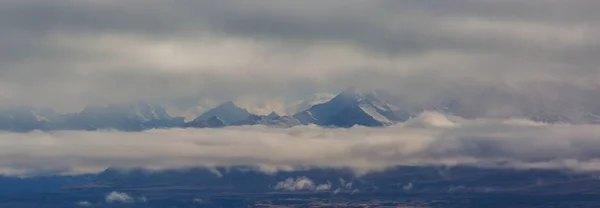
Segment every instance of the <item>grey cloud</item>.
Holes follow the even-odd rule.
[[[428,113],[413,121],[411,125],[401,125],[380,129],[357,127],[349,129],[325,129],[314,126],[303,126],[286,129],[275,129],[264,127],[236,127],[220,129],[175,129],[140,132],[77,132],[71,131],[47,133],[42,132],[22,133],[1,133],[0,139],[0,172],[9,175],[31,175],[48,173],[57,174],[71,174],[99,172],[109,167],[161,169],[191,167],[240,166],[255,166],[267,172],[315,167],[349,167],[361,173],[380,170],[399,165],[469,165],[498,168],[562,168],[578,171],[600,171],[600,156],[596,150],[600,147],[599,129],[592,125],[551,125],[516,119],[500,120],[478,119],[474,120],[454,119]],[[350,184],[343,180],[342,186],[350,188]],[[447,120],[455,124],[447,126]],[[425,123],[420,125],[415,122]]]
[[[401,100],[430,100],[448,92],[460,93],[465,89],[493,88],[501,92],[518,92],[529,89],[531,85],[539,85],[544,90],[566,96],[563,88],[573,88],[577,91],[592,91],[600,88],[597,83],[599,74],[597,57],[600,53],[598,2],[593,0],[557,1],[450,0],[446,1],[317,1],[287,2],[264,0],[250,2],[235,0],[213,1],[145,1],[137,0],[119,1],[5,1],[0,4],[0,25],[3,29],[0,42],[0,97],[4,104],[29,104],[73,109],[90,102],[118,102],[142,99],[169,102],[191,97],[212,100],[234,100],[247,96],[265,99],[294,100],[319,92],[334,92],[350,85],[379,86],[404,96]],[[551,89],[545,86],[568,86]],[[586,99],[585,95],[575,99]]]

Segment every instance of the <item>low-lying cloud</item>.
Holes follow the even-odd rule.
[[[233,127],[218,129],[174,129],[152,130],[143,132],[81,131],[15,133],[0,133],[0,173],[14,175],[49,173],[73,174],[98,172],[110,167],[163,169],[199,166],[256,166],[265,171],[286,170],[313,167],[349,167],[359,171],[373,171],[399,165],[473,165],[495,167],[528,168],[564,168],[581,171],[600,171],[600,127],[593,125],[549,125],[519,119],[501,120],[468,120],[450,117],[434,113],[424,113],[417,118],[402,124],[386,128],[376,128],[356,127],[348,129],[328,129],[315,126],[302,126],[286,129],[270,128],[261,126]]]
[[[105,202],[109,204],[125,204],[142,203],[146,203],[148,199],[144,196],[140,196],[142,197],[135,198],[128,194],[123,192],[113,191],[105,196]]]
[[[91,207],[92,205],[92,203],[88,201],[80,201],[74,204],[78,205],[76,206],[83,207]]]
[[[329,182],[324,184],[317,184],[311,179],[307,177],[303,176],[304,177],[293,178],[289,178],[283,181],[278,182],[273,189],[277,190],[288,191],[292,192],[295,191],[327,191],[331,189],[331,185],[333,185]]]

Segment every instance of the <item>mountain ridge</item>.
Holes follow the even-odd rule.
[[[158,128],[218,128],[230,126],[240,126],[259,125],[282,128],[287,128],[302,125],[315,125],[319,126],[348,128],[353,126],[384,127],[407,121],[420,112],[408,111],[390,104],[385,101],[377,90],[366,90],[355,88],[348,88],[327,101],[313,105],[309,108],[296,113],[290,116],[282,116],[274,112],[267,115],[260,115],[254,114],[230,101],[225,102],[205,112],[191,121],[187,122],[181,117],[173,117],[160,105],[143,101],[126,104],[88,105],[80,112],[61,114],[51,109],[36,109],[28,106],[6,107],[0,108],[0,131],[25,132],[36,130],[46,131],[67,130],[89,130],[112,129],[123,131],[140,131]],[[550,123],[567,123],[600,124],[600,112],[589,112],[582,109],[575,108],[559,110],[541,109],[523,116],[537,122]],[[431,109],[425,109],[421,111],[437,111],[466,118],[476,118],[472,115],[461,113],[463,103],[451,100]]]

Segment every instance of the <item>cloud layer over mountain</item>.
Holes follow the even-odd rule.
[[[144,99],[170,101],[192,97],[210,100],[244,100],[266,106],[279,106],[282,100],[297,100],[318,92],[336,92],[350,85],[382,87],[415,100],[427,100],[445,93],[449,89],[459,94],[465,89],[493,88],[501,91],[520,92],[525,89],[561,96],[582,93],[572,97],[585,98],[598,90],[600,45],[598,25],[600,2],[593,0],[562,1],[548,0],[519,1],[515,0],[373,1],[358,0],[330,1],[313,0],[295,1],[260,0],[251,2],[236,0],[161,1],[153,0],[104,1],[98,0],[71,1],[8,0],[0,2],[0,99],[3,104],[21,103],[70,109],[92,102],[112,102]]]
[[[374,128],[356,127],[349,129],[326,129],[314,126],[300,126],[288,129],[279,129],[256,126],[248,127],[229,127],[221,129],[170,129],[139,132],[90,132],[70,131],[47,133],[40,132],[24,133],[0,133],[0,173],[17,175],[62,173],[66,174],[98,172],[108,167],[142,167],[152,169],[177,168],[195,166],[228,166],[243,165],[256,166],[268,171],[316,167],[350,167],[360,172],[376,170],[398,165],[470,165],[517,168],[565,168],[574,170],[595,171],[600,170],[599,154],[597,150],[600,146],[600,129],[592,125],[547,125],[519,119],[503,120],[467,120],[430,113],[426,113],[408,123],[386,128]]]

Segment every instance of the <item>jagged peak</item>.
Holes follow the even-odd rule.
[[[247,118],[251,113],[246,109],[238,106],[231,101],[227,101],[205,112],[194,120],[197,121],[201,121],[206,119],[212,116],[217,116],[228,125],[237,121]]]

